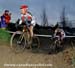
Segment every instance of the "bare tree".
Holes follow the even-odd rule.
[[[48,21],[46,11],[45,7],[42,12],[42,17],[41,15],[42,19],[41,17],[42,21],[42,26],[48,26]]]
[[[62,27],[65,28],[67,24],[66,20],[65,11],[65,6],[62,11],[61,17],[59,18],[61,18],[61,22],[60,22]]]

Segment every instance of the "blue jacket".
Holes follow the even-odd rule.
[[[5,17],[3,16],[1,16],[1,28],[5,28],[6,26]]]

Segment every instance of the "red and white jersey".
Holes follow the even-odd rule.
[[[31,21],[32,19],[32,15],[31,15],[28,13],[24,14],[26,15],[21,14],[21,20],[24,21],[26,20]]]
[[[56,36],[59,31],[61,35],[61,36],[65,37],[65,33],[63,29],[56,29],[55,32],[54,36],[55,35]]]
[[[21,19],[19,23],[20,25],[23,21],[27,21],[25,20],[30,21],[31,21],[31,23],[34,27],[36,23],[35,19],[36,18],[29,13],[24,14],[26,15],[21,14]]]

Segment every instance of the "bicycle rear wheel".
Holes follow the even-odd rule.
[[[12,36],[10,41],[10,45],[13,51],[17,52],[15,53],[23,52],[25,48],[26,44],[26,40],[24,39],[23,34],[18,34],[21,32],[15,32]]]
[[[39,38],[34,36],[32,39],[31,49],[32,48],[36,48],[34,47],[39,48],[40,47],[40,43]]]
[[[75,46],[75,40],[73,39],[72,39],[70,45],[71,43],[72,48],[73,47]]]

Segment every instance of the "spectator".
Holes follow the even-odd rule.
[[[2,15],[5,17],[5,21],[7,25],[10,23],[11,17],[11,13],[9,13],[9,10],[5,10],[4,14]]]
[[[11,13],[9,13],[9,10],[5,10],[3,14],[0,18],[0,22],[1,28],[5,29],[10,22],[11,18]]]
[[[1,19],[0,24],[2,29],[5,29],[6,25],[5,21],[5,17],[2,15],[0,18]]]

